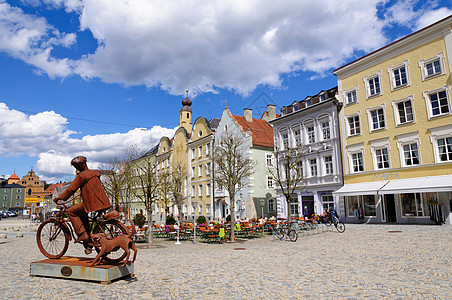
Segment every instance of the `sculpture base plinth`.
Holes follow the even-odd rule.
[[[128,263],[123,267],[119,264],[112,264],[104,263],[94,266],[89,266],[93,259],[93,258],[70,257],[64,256],[58,259],[45,259],[40,261],[32,262],[30,266],[30,276],[38,276],[80,280],[95,281],[107,284],[114,280],[126,277],[134,277],[134,263]]]

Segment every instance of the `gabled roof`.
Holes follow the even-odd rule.
[[[8,179],[15,179],[20,180],[20,179],[17,174],[13,173]]]
[[[256,146],[271,147],[272,149],[274,145],[273,142],[273,129],[266,121],[252,118],[252,122],[247,122],[243,116],[232,115],[233,118],[240,127],[245,134],[249,131],[252,137],[253,145]]]

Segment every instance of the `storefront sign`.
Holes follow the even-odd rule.
[[[25,198],[25,202],[28,203],[38,203],[43,201],[43,199],[39,198]]]
[[[386,172],[374,174],[373,178],[371,179],[374,181],[387,180],[399,178],[399,173],[398,171],[395,171],[391,172]]]

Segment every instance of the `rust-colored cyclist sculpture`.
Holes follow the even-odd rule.
[[[77,156],[70,162],[79,172],[74,180],[70,185],[59,197],[53,200],[58,204],[60,204],[60,200],[67,200],[80,188],[81,194],[82,202],[74,205],[68,209],[68,215],[72,223],[72,225],[78,237],[75,243],[82,242],[85,247],[87,246],[90,235],[89,229],[88,214],[89,212],[102,211],[111,207],[111,205],[102,184],[100,180],[100,172],[96,170],[91,170],[88,168],[86,163],[87,159],[83,156]]]
[[[105,213],[111,206],[100,179],[100,172],[88,169],[85,156],[78,156],[70,162],[79,172],[74,180],[66,190],[59,197],[54,200],[62,209],[57,215],[43,222],[38,228],[36,237],[39,250],[47,257],[54,259],[62,257],[67,251],[70,240],[74,239],[76,243],[82,243],[85,248],[85,254],[91,254],[93,246],[99,254],[92,264],[98,263],[104,259],[110,263],[119,263],[125,258],[124,266],[128,261],[130,248],[134,251],[133,261],[135,260],[137,250],[132,241],[135,230],[130,233],[126,226],[118,220],[119,214],[116,210]],[[79,189],[81,192],[82,202],[68,208],[65,201]],[[104,242],[95,242],[91,237],[104,240]],[[65,218],[66,214],[70,217],[71,223]]]

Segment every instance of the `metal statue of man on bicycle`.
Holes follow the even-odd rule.
[[[100,172],[96,170],[90,170],[87,166],[86,157],[82,156],[77,156],[71,161],[71,165],[76,168],[78,174],[70,185],[59,197],[53,200],[58,204],[68,199],[80,188],[81,193],[82,202],[74,205],[67,210],[70,219],[73,227],[78,237],[75,241],[75,243],[82,242],[86,249],[90,238],[88,213],[91,212],[105,211],[111,207],[108,197],[100,180]]]

